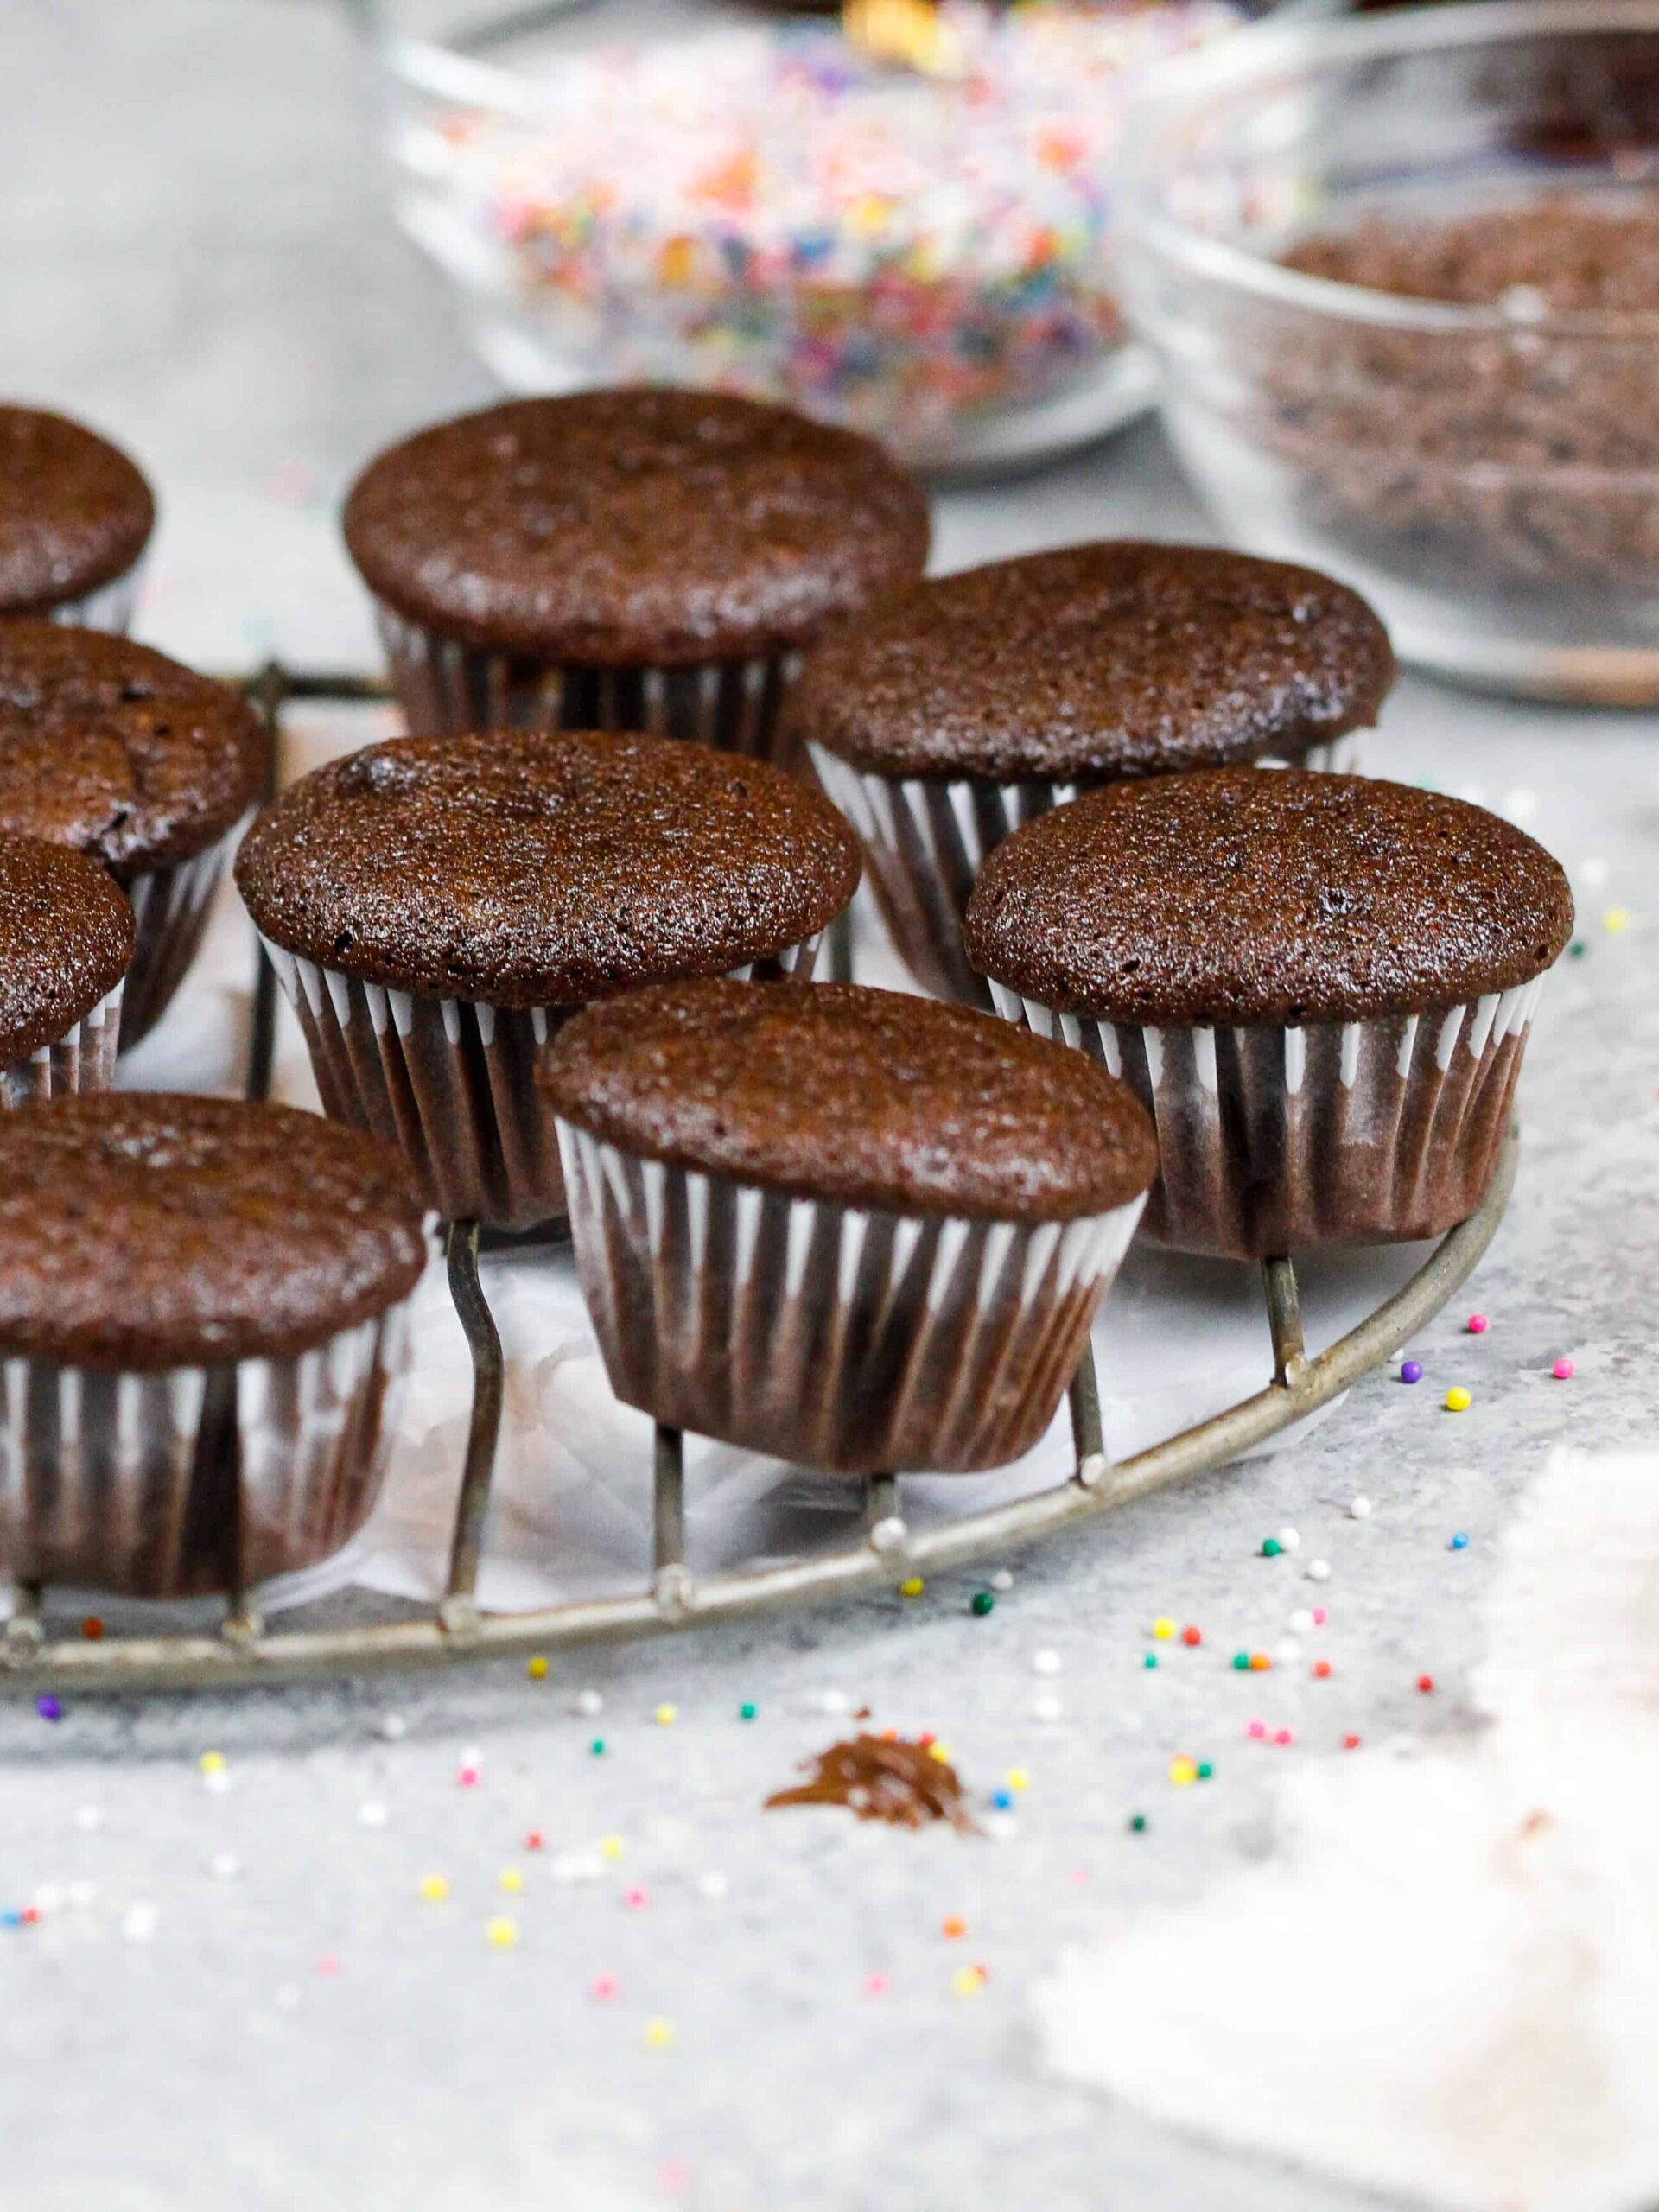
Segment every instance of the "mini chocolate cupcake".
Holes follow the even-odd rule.
[[[552,1123],[532,1080],[535,1052],[576,1007],[662,979],[738,971],[746,977],[810,972],[820,931],[849,901],[860,874],[855,838],[828,801],[773,768],[658,738],[588,733],[521,734],[383,743],[317,772],[285,792],[259,819],[241,849],[236,880],[305,1031],[326,1111],[399,1142],[443,1215],[521,1229],[563,1213],[564,1197]]]
[[[114,1077],[122,985],[132,952],[135,926],[130,905],[105,872],[79,855],[35,840],[0,834],[0,1106],[16,1107],[35,1098],[107,1088]]]
[[[200,946],[210,906],[238,828],[260,795],[267,755],[266,740],[252,711],[237,692],[129,640],[41,620],[0,621],[0,830],[41,837],[79,850],[107,867],[133,904],[137,934],[122,1008],[121,1046],[129,1048],[159,1020]]]
[[[773,752],[780,705],[800,653],[827,626],[922,573],[929,543],[924,493],[872,441],[752,400],[682,390],[640,387],[513,401],[423,431],[378,456],[353,486],[343,518],[348,550],[375,597],[395,687],[416,734],[507,728],[645,730],[762,755]]]
[[[386,1392],[403,1368],[403,1306],[425,1264],[421,1214],[400,1159],[370,1139],[289,1109],[200,1097],[108,1093],[29,1105],[0,1121],[0,1570],[23,1581],[66,1583],[159,1598],[238,1589],[327,1558],[359,1529],[375,1499],[391,1430]]]
[[[918,584],[810,656],[791,703],[791,727],[807,741],[823,785],[860,829],[877,897],[898,949],[918,982],[938,995],[988,1007],[989,995],[963,956],[960,922],[986,854],[1019,824],[1098,784],[1169,772],[1266,760],[1330,770],[1351,764],[1348,733],[1374,722],[1394,677],[1393,658],[1382,624],[1357,594],[1313,571],[1229,552],[1161,543],[1109,543],[1061,549]]]
[[[1225,769],[1113,785],[1030,823],[988,859],[968,908],[966,949],[1009,1018],[1082,1048],[1128,1083],[1157,1122],[1161,1177],[1147,1211],[1147,1234],[1181,1249],[1243,1257],[1283,1255],[1313,1245],[1394,1242],[1438,1235],[1475,1211],[1491,1185],[1541,980],[1569,940],[1573,911],[1565,874],[1543,848],[1502,819],[1453,798],[1386,782],[1288,770]]]
[[[155,504],[149,486],[132,461],[115,446],[77,423],[56,414],[16,405],[0,405],[0,615],[38,614],[102,631],[124,632],[130,620],[140,563],[155,524]]]
[[[1007,1463],[1040,1439],[1081,1357],[1093,1315],[1129,1241],[1156,1163],[1150,1127],[1128,1092],[1082,1058],[967,1010],[855,986],[782,983],[760,990],[709,982],[661,987],[588,1012],[566,1027],[543,1059],[541,1077],[557,1114],[578,1269],[613,1389],[661,1422],[837,1471],[971,1471]]]

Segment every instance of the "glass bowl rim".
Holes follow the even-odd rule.
[[[1127,126],[1118,162],[1122,240],[1209,281],[1319,317],[1432,334],[1653,342],[1659,334],[1659,309],[1548,311],[1523,315],[1498,307],[1439,301],[1387,292],[1290,270],[1251,249],[1215,238],[1148,206],[1162,167],[1153,149],[1173,121],[1196,113],[1217,94],[1247,90],[1298,64],[1316,72],[1332,65],[1508,42],[1569,32],[1591,37],[1633,31],[1659,33],[1659,0],[1475,0],[1474,5],[1410,8],[1378,16],[1258,23],[1205,51],[1167,64],[1157,94]]]

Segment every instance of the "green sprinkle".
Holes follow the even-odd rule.
[[[1199,1780],[1207,1780],[1212,1777],[1214,1770],[1212,1763],[1207,1760],[1200,1760],[1197,1765],[1197,1776]]]
[[[739,1718],[744,1721],[752,1721],[757,1717],[758,1707],[753,1700],[745,1700],[739,1707]]]
[[[1156,1669],[1159,1663],[1157,1655],[1154,1652],[1148,1651],[1144,1655],[1143,1662],[1143,1667],[1149,1670]]]
[[[1250,1667],[1250,1653],[1242,1650],[1235,1654],[1231,1662],[1234,1669],[1237,1671],[1249,1671]]]
[[[607,1748],[606,1739],[601,1737],[596,1737],[590,1742],[589,1750],[591,1754],[594,1756],[603,1755]]]
[[[1585,957],[1588,949],[1587,945],[1583,940],[1571,942],[1568,949],[1570,957],[1576,959]]]
[[[1281,1555],[1282,1548],[1278,1539],[1271,1537],[1263,1541],[1261,1549],[1261,1555],[1267,1558],[1273,1558]]]
[[[1148,1826],[1146,1815],[1137,1813],[1130,1817],[1128,1824],[1129,1831],[1135,1834],[1144,1833]]]
[[[982,1618],[989,1615],[994,1611],[995,1599],[990,1592],[982,1590],[975,1593],[970,1602],[970,1611],[975,1616]]]

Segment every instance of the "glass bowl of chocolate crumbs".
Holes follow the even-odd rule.
[[[1226,535],[1249,550],[1311,563],[1358,588],[1384,613],[1402,657],[1446,676],[1531,696],[1630,704],[1659,703],[1659,0],[1509,0],[1255,30],[1187,65],[1133,130],[1126,155],[1123,291],[1131,315],[1162,358],[1166,420],[1179,453]]]

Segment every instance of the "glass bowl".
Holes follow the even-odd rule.
[[[1093,15],[1047,0],[1005,12],[966,0],[942,0],[945,34],[959,48],[957,74],[938,81],[861,60],[832,19],[781,19],[714,0],[601,0],[486,14],[469,0],[378,0],[373,22],[401,225],[457,285],[473,343],[510,389],[551,391],[596,382],[671,380],[780,400],[880,436],[912,464],[931,470],[1026,462],[1101,435],[1151,404],[1155,379],[1145,349],[1128,346],[1109,280],[1111,185],[1122,119],[1150,67],[1236,25],[1260,0],[1111,0]]]
[[[1659,0],[1516,0],[1254,30],[1178,67],[1125,136],[1121,287],[1129,316],[1161,359],[1165,418],[1185,465],[1228,537],[1243,548],[1324,568],[1364,591],[1387,619],[1402,656],[1444,676],[1529,696],[1626,704],[1659,703]],[[1487,301],[1471,275],[1421,283],[1433,226],[1459,226],[1438,251],[1472,256],[1481,237],[1573,238],[1575,226],[1632,219],[1655,227],[1639,299],[1562,302],[1544,282],[1504,284]],[[1588,282],[1587,254],[1565,249],[1559,263]],[[1281,265],[1288,251],[1336,275]],[[1440,285],[1465,297],[1417,296]]]

